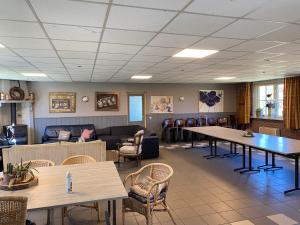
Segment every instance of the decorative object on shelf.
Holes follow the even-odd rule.
[[[275,108],[275,103],[273,99],[272,98],[272,94],[267,94],[266,97],[267,100],[265,101],[267,102],[266,105],[266,106],[268,110],[268,117],[271,117],[272,115],[272,109]]]
[[[29,92],[29,100],[30,100],[34,101],[35,99],[35,93],[31,92]]]
[[[262,116],[262,109],[261,108],[257,108],[256,111],[256,117],[258,118]]]
[[[180,96],[179,99],[180,102],[183,102],[184,100],[184,96]]]
[[[5,96],[5,100],[7,101],[10,100],[9,95],[7,93]]]
[[[252,130],[250,129],[246,129],[244,132],[243,137],[254,137],[254,134]]]
[[[28,188],[38,184],[38,179],[34,174],[33,169],[37,172],[39,171],[37,170],[31,166],[31,162],[24,164],[22,162],[22,158],[20,164],[13,165],[10,163],[7,164],[7,166],[6,170],[3,174],[3,176],[0,180],[0,189],[10,191],[14,190],[18,190]]]
[[[76,93],[74,92],[49,92],[49,112],[52,113],[75,113],[76,111]]]
[[[224,90],[200,90],[199,93],[199,112],[223,112],[224,102]]]
[[[151,113],[173,113],[173,105],[174,107],[173,100],[173,96],[151,96]]]
[[[89,102],[89,97],[87,96],[82,96],[81,99],[81,101],[85,103]]]
[[[23,90],[19,87],[12,87],[9,92],[10,94],[11,99],[14,100],[24,100],[25,96],[25,94]]]
[[[119,111],[119,93],[113,92],[96,92],[95,95],[95,110],[98,111]]]
[[[5,93],[4,92],[0,92],[0,100],[3,100],[1,101],[5,100]]]

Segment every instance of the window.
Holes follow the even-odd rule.
[[[141,96],[135,95],[137,96],[132,95],[130,96],[129,97],[129,122],[139,122],[143,121],[143,96],[139,95]]]
[[[283,115],[283,93],[284,85],[282,84],[273,84],[271,85],[262,85],[258,86],[258,97],[257,108],[261,108],[262,109],[262,113],[263,115],[267,115],[268,114],[268,110],[266,106],[268,102],[269,99],[274,105],[272,109],[272,116],[277,117],[282,117]],[[271,95],[271,97],[267,99],[267,95]]]

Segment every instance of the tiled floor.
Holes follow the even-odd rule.
[[[283,170],[272,172],[263,172],[252,174],[246,174],[242,175],[233,171],[234,168],[241,166],[241,157],[229,158],[223,158],[207,160],[201,156],[208,153],[208,149],[203,148],[195,149],[184,149],[185,144],[174,146],[164,144],[161,148],[161,155],[159,159],[153,160],[144,160],[143,164],[159,161],[170,164],[174,170],[174,176],[172,180],[168,195],[168,202],[178,225],[213,225],[222,224],[245,225],[292,225],[300,223],[300,193],[293,193],[288,196],[283,195],[283,191],[293,186],[293,166],[291,160],[285,159],[277,160],[278,164],[284,166]],[[71,224],[82,225],[89,224],[93,225],[97,224],[95,211],[89,209],[75,208],[71,212],[71,219],[65,219],[65,224]],[[135,214],[126,214],[126,225],[138,225],[145,224],[145,220],[142,216]],[[167,213],[160,212],[155,214],[154,224],[159,225],[168,225],[172,223]],[[39,212],[30,213],[29,217],[37,222],[37,224],[45,224],[46,213],[41,211]],[[255,166],[260,165],[264,163],[264,155],[258,154],[260,151],[254,151],[253,155],[254,159],[253,162]],[[131,171],[135,171],[134,164],[129,163],[119,171],[123,177]],[[60,211],[58,209],[55,213],[55,225],[61,225]],[[229,148],[228,144],[219,144],[219,149],[227,154]],[[119,215],[118,224],[122,224]],[[120,213],[120,203],[118,203],[118,209]]]

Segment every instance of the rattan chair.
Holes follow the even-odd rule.
[[[126,157],[127,158],[135,158],[138,166],[141,164],[142,143],[144,135],[144,130],[140,130],[134,135],[134,139],[133,143],[129,143],[127,142],[120,144],[118,144],[118,166],[120,166],[120,159],[122,156],[125,162]]]
[[[72,156],[66,159],[62,162],[62,165],[69,165],[78,164],[93,163],[97,161],[92,157],[87,155],[75,155],[77,156]]]
[[[0,197],[0,225],[25,225],[26,221],[27,207],[27,201],[28,201],[27,197],[15,196],[10,196],[6,197]]]
[[[72,156],[66,159],[62,162],[62,165],[66,165],[81,164],[91,163],[95,163],[96,161],[93,157],[86,155],[75,155],[77,156]],[[99,222],[100,220],[100,203],[98,202],[96,202],[92,205],[78,205],[76,206],[82,207],[95,209],[97,212],[97,217]],[[62,208],[62,225],[64,225],[64,219],[67,215],[67,207],[63,207],[65,208]]]
[[[169,215],[175,225],[176,223],[166,202],[167,193],[169,186],[170,180],[173,174],[173,169],[168,165],[160,163],[153,163],[145,166],[136,172],[128,175],[125,179],[123,183],[126,188],[129,188],[129,198],[123,200],[122,209],[122,215],[123,225],[125,220],[125,212],[136,212],[145,216],[146,217],[147,225],[152,225],[152,219],[154,211],[166,211]],[[135,194],[131,194],[132,187],[140,184],[144,179],[149,177],[155,181],[150,187],[143,198],[137,198]],[[158,206],[162,206],[162,208],[157,208]]]
[[[24,165],[31,163],[31,167],[35,168],[40,167],[48,167],[55,166],[55,163],[54,162],[49,160],[42,159],[40,160],[31,160],[23,162],[23,166]]]

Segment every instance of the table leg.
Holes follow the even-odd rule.
[[[53,223],[54,209],[47,209],[47,225],[52,225],[53,224],[52,221]]]
[[[276,154],[272,153],[272,163],[270,167],[264,169],[264,171],[265,171],[272,170],[270,171],[278,170],[284,168],[281,166],[276,166],[275,161],[275,155]]]
[[[258,169],[253,169],[252,164],[252,149],[253,148],[249,147],[249,151],[248,158],[249,156],[248,161],[248,169],[241,171],[240,172],[241,174],[245,173],[254,172],[260,172],[260,170]]]
[[[210,155],[207,155],[203,156],[204,158],[208,159],[217,158],[221,156],[217,154],[217,139],[212,139],[214,138],[210,137]]]
[[[245,153],[245,145],[242,145],[243,149],[242,150],[243,155],[242,153],[242,166],[243,167],[234,169],[234,171],[237,171],[246,169],[245,162],[245,156],[246,158]]]
[[[295,158],[295,164],[294,179],[294,189],[289,189],[291,190],[284,191],[284,194],[286,194],[291,192],[300,190],[299,187],[299,155],[295,155],[294,158],[295,156],[294,160]]]
[[[227,158],[226,157],[230,158],[235,157],[240,154],[236,152],[238,151],[237,150],[236,143],[234,143],[230,142],[230,153],[225,154],[221,157]]]
[[[116,200],[113,200],[113,223],[111,224],[116,225],[117,224],[116,217]]]

